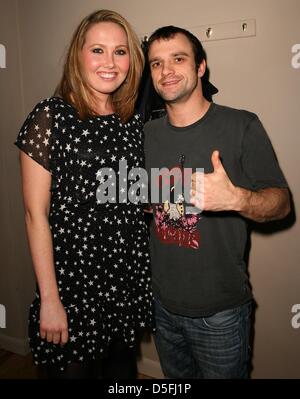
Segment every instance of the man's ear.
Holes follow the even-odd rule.
[[[206,68],[206,63],[205,59],[203,59],[198,68],[198,77],[201,78],[203,78],[201,77],[205,74]]]

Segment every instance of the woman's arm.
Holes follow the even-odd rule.
[[[68,338],[68,328],[66,312],[60,300],[54,267],[53,250],[52,238],[48,218],[50,206],[50,198],[51,174],[21,150],[20,157],[25,215],[25,221],[30,250],[41,298],[40,321],[40,330],[41,338],[56,344],[60,343],[63,344],[67,342]]]

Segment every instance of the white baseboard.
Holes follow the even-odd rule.
[[[27,355],[30,351],[27,338],[20,338],[12,337],[2,334],[0,334],[0,347],[5,350],[18,354],[23,355]]]
[[[155,378],[160,379],[164,379],[164,377],[159,361],[155,361],[147,358],[142,358],[142,359],[138,361],[138,373],[146,375]]]

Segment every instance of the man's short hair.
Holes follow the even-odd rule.
[[[174,37],[175,35],[180,33],[184,35],[188,39],[191,44],[193,51],[195,60],[196,68],[197,69],[203,60],[206,60],[206,54],[201,43],[197,37],[190,32],[185,29],[178,27],[170,25],[171,26],[166,26],[159,28],[152,33],[148,40],[148,50],[154,41],[162,39],[167,40]]]
[[[149,54],[149,50],[153,42],[162,39],[167,40],[173,38],[177,34],[181,33],[186,37],[191,44],[193,50],[196,70],[198,69],[203,60],[207,61],[206,53],[199,39],[194,35],[186,29],[175,26],[170,25],[159,28],[153,32],[147,41],[147,51]],[[202,83],[203,95],[208,101],[212,101],[212,96],[217,93],[218,93],[218,89],[209,81],[209,70],[207,66],[204,74],[201,79]]]

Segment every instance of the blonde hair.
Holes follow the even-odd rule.
[[[113,11],[107,10],[99,10],[84,18],[74,33],[69,47],[61,81],[56,89],[55,94],[60,96],[76,108],[81,119],[97,115],[91,104],[94,104],[95,98],[83,78],[80,65],[79,54],[83,47],[87,32],[91,26],[101,22],[112,22],[122,27],[126,33],[128,42],[130,62],[129,70],[126,80],[122,84],[112,95],[112,104],[114,111],[120,118],[123,122],[127,122],[132,116],[134,112],[134,108],[137,97],[140,80],[144,65],[144,58],[138,38],[128,21],[119,14]]]

